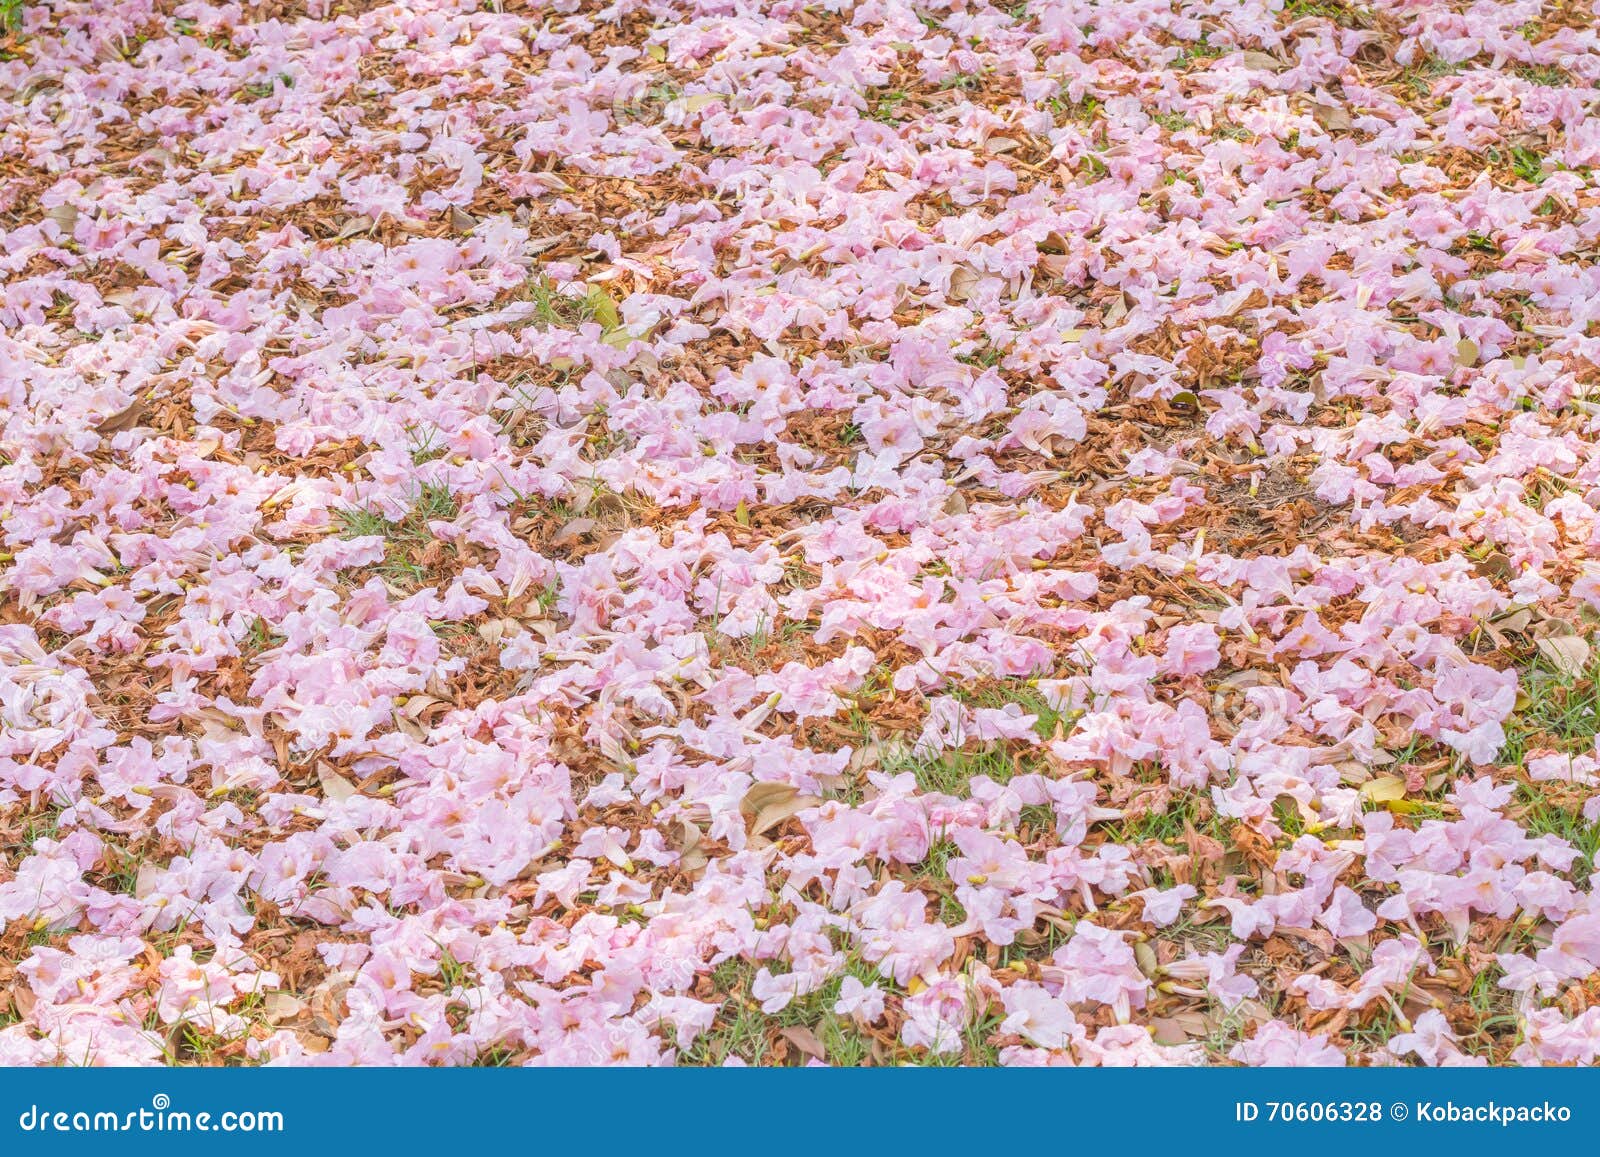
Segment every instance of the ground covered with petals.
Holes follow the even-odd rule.
[[[1600,836],[1600,666],[1587,638],[1600,603],[1600,41],[1593,3],[1282,0],[833,0],[75,2],[30,0],[0,52],[0,1064],[1589,1064],[1600,1054],[1600,920],[1590,876]]]

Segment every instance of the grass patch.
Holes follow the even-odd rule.
[[[1507,166],[1516,177],[1534,185],[1541,184],[1545,178],[1544,159],[1539,153],[1527,147],[1518,145],[1505,150],[1490,146],[1484,150],[1484,158],[1494,167]]]
[[[534,304],[534,312],[530,321],[537,327],[546,329],[555,328],[575,329],[590,321],[603,320],[600,315],[603,311],[602,300],[609,306],[611,301],[596,289],[584,296],[563,294],[543,275],[529,279],[520,296]]]
[[[1505,727],[1507,739],[1500,758],[1521,767],[1530,751],[1545,747],[1571,754],[1593,751],[1595,736],[1600,733],[1600,662],[1592,663],[1582,672],[1575,674],[1564,673],[1540,655],[1524,671],[1517,707]]]
[[[899,124],[903,119],[902,105],[907,98],[907,92],[897,89],[873,90],[867,98],[869,118],[884,124]]]
[[[1019,813],[1018,826],[1018,834],[1025,844],[1054,833],[1056,825],[1056,819],[1053,807],[1045,804],[1025,805]]]
[[[1313,17],[1335,20],[1351,15],[1349,6],[1336,0],[1287,0],[1284,6],[1284,14],[1293,19]]]
[[[682,86],[670,81],[665,81],[651,85],[640,99],[620,106],[617,110],[620,116],[637,121],[650,121],[658,118],[660,112],[665,106],[683,95]]]
[[[1517,707],[1505,726],[1506,740],[1500,758],[1521,770],[1532,752],[1550,748],[1568,755],[1592,753],[1600,730],[1600,661],[1577,673],[1564,672],[1540,655],[1524,669]],[[1513,815],[1533,835],[1554,835],[1571,843],[1581,854],[1570,875],[1576,885],[1586,887],[1600,852],[1600,827],[1584,819],[1580,811],[1588,791],[1556,782],[1544,783],[1518,782]]]
[[[1056,738],[1057,727],[1061,728],[1063,735],[1071,730],[1072,714],[1054,709],[1038,688],[1025,680],[1006,680],[972,687],[953,687],[949,693],[953,699],[971,708],[1001,709],[1014,703],[1025,712],[1036,716],[1035,729],[1042,740]]]
[[[1203,35],[1199,40],[1182,44],[1178,55],[1173,62],[1175,68],[1188,68],[1195,60],[1217,58],[1233,50],[1211,44]]]
[[[1152,841],[1170,845],[1181,843],[1186,836],[1186,824],[1201,829],[1210,817],[1208,812],[1199,806],[1200,797],[1188,792],[1175,795],[1164,810],[1151,810],[1137,816],[1104,823],[1101,829],[1112,842],[1132,846]]]
[[[1503,1063],[1508,1053],[1522,1040],[1522,1016],[1518,1013],[1518,995],[1500,985],[1502,974],[1498,968],[1474,970],[1472,982],[1463,999],[1473,1011],[1473,1030],[1462,1032],[1459,1043],[1463,1051],[1469,1054],[1486,1057],[1493,1063]],[[1514,932],[1494,949],[1500,952],[1516,952],[1525,949],[1529,938],[1526,934]],[[1458,968],[1468,968],[1464,959],[1453,965]]]
[[[241,92],[253,100],[265,99],[272,96],[279,84],[286,89],[294,87],[294,79],[290,74],[281,72],[274,76],[260,81],[246,83],[242,87]]]
[[[818,991],[796,998],[776,1014],[766,1014],[748,992],[757,972],[757,966],[740,958],[727,961],[713,969],[711,980],[718,994],[726,994],[713,1026],[679,1054],[682,1065],[719,1066],[732,1057],[753,1065],[771,1062],[783,1028],[807,1027],[823,1047],[827,1064],[854,1068],[873,1064],[871,1042],[853,1021],[833,1014],[845,975],[892,990],[894,986],[869,965],[853,956],[846,964],[844,973],[827,981]],[[795,1060],[796,1049],[788,1049],[790,1061]]]
[[[413,464],[418,466],[445,457],[447,450],[440,440],[438,428],[427,430],[425,435],[419,436],[412,430],[410,452]]]
[[[1069,100],[1064,87],[1059,93],[1046,101],[1046,106],[1058,120],[1083,125],[1091,125],[1099,118],[1103,103],[1095,97],[1087,95],[1076,101]]]
[[[746,666],[753,669],[763,666],[761,655],[771,646],[784,646],[805,634],[812,627],[805,620],[791,620],[779,617],[775,623],[764,612],[759,615],[749,634],[742,636],[724,635],[715,625],[721,616],[714,616],[714,626],[708,639],[708,651],[722,665]]]
[[[918,758],[909,754],[892,757],[885,762],[884,769],[893,775],[908,771],[913,774],[921,791],[963,797],[970,793],[971,779],[984,774],[998,783],[1007,783],[1018,770],[1016,762],[1003,745],[996,744],[981,751],[949,750],[930,758]]]
[[[1457,66],[1439,57],[1430,56],[1402,71],[1400,81],[1412,89],[1418,97],[1431,97],[1434,83],[1440,78],[1456,74],[1459,70]]]
[[[1518,77],[1536,85],[1548,87],[1565,87],[1573,84],[1572,77],[1564,70],[1554,65],[1540,65],[1524,64],[1516,66],[1513,70]]]
[[[949,879],[948,866],[950,860],[960,855],[960,851],[952,841],[940,839],[933,843],[926,857],[916,865],[911,883],[916,888],[937,898],[937,918],[946,925],[955,926],[966,920],[966,913],[963,905],[954,897],[954,883]]]
[[[1581,804],[1560,800],[1542,784],[1518,783],[1515,798],[1519,807],[1514,816],[1532,836],[1553,835],[1573,845],[1580,852],[1568,874],[1574,885],[1586,889],[1593,873],[1597,855],[1600,851],[1600,827],[1586,820],[1581,813]]]
[[[437,483],[420,486],[410,510],[398,521],[393,521],[374,511],[361,508],[345,508],[334,511],[343,538],[378,537],[385,540],[385,559],[376,566],[376,573],[399,586],[415,589],[426,585],[433,565],[427,557],[435,546],[442,547],[429,528],[430,521],[452,521],[459,515],[459,505],[447,486]]]
[[[246,656],[254,656],[282,645],[286,640],[286,636],[274,630],[265,619],[258,616],[252,619],[250,626],[240,644],[240,651]]]
[[[517,1055],[511,1048],[502,1044],[498,1044],[479,1054],[471,1063],[469,1067],[479,1067],[490,1068],[511,1067],[516,1064]]]

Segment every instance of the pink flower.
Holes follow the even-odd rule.
[[[961,978],[944,978],[902,1001],[903,1021],[900,1034],[902,1041],[910,1048],[924,1048],[939,1054],[959,1051],[962,1047],[963,1033],[971,1020],[973,996]]]
[[[1243,944],[1234,944],[1221,953],[1194,954],[1166,966],[1166,973],[1176,980],[1192,980],[1205,979],[1205,992],[1228,1009],[1235,1008],[1245,1000],[1255,997],[1259,990],[1257,982],[1250,977],[1236,973],[1237,964],[1245,949]]]
[[[835,1015],[848,1016],[863,1024],[877,1023],[883,1017],[885,1009],[885,999],[883,991],[878,984],[865,985],[856,977],[847,975],[842,981],[839,996],[834,1006]]]
[[[1000,1026],[1000,1032],[1020,1036],[1037,1046],[1048,1049],[1066,1049],[1084,1035],[1064,998],[1051,994],[1042,986],[1027,981],[1008,986],[1002,993],[1002,1002],[1008,1015]]]
[[[1336,937],[1341,938],[1361,936],[1373,930],[1377,924],[1377,917],[1363,905],[1360,897],[1348,887],[1342,885],[1335,889],[1327,909],[1316,919]]]
[[[1185,903],[1199,894],[1192,885],[1181,884],[1165,889],[1150,888],[1130,893],[1129,898],[1138,898],[1144,902],[1143,917],[1145,921],[1158,927],[1166,927],[1178,919]]]
[[[1221,661],[1219,638],[1215,629],[1206,624],[1172,627],[1166,635],[1165,667],[1168,673],[1180,676],[1203,674],[1214,669]]]
[[[1133,950],[1120,933],[1101,928],[1089,921],[1080,921],[1075,927],[1071,940],[1052,955],[1052,965],[1044,970],[1045,979],[1058,987],[1063,999],[1071,1003],[1096,1003],[1110,1006],[1120,1023],[1126,1023],[1133,1008],[1142,1008],[1150,988],[1150,981],[1139,971]]]
[[[1386,1047],[1397,1055],[1414,1054],[1427,1066],[1479,1066],[1488,1064],[1486,1058],[1465,1055],[1459,1047],[1458,1039],[1442,1013],[1430,1008],[1419,1016],[1413,1029],[1390,1038]]]
[[[1252,1037],[1233,1046],[1228,1055],[1232,1059],[1253,1067],[1344,1067],[1347,1063],[1344,1053],[1332,1044],[1326,1035],[1304,1033],[1274,1019],[1261,1025]]]

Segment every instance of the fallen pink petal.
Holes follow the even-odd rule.
[[[0,1065],[1537,1066],[1600,1061],[1600,794],[1600,43],[1593,4],[1142,0],[618,0],[0,0]]]

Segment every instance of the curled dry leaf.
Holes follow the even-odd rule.
[[[550,541],[551,547],[560,547],[574,545],[593,532],[599,526],[594,518],[581,517],[570,520],[560,528]]]
[[[329,764],[320,760],[317,766],[318,781],[325,798],[334,803],[341,803],[358,794],[358,790],[352,782],[339,773]]]
[[[1318,102],[1312,106],[1312,114],[1319,126],[1330,132],[1342,132],[1353,128],[1353,119],[1345,106]]]
[[[29,1017],[36,1005],[37,1001],[36,995],[29,984],[19,981],[13,981],[8,990],[12,1008],[19,1018],[25,1019]]]
[[[73,206],[69,204],[63,204],[52,207],[45,212],[45,216],[56,223],[64,233],[71,234],[75,228],[79,218],[79,211]]]
[[[680,855],[678,866],[684,873],[692,875],[699,873],[708,865],[709,859],[703,848],[703,834],[700,828],[686,820],[680,819],[676,824],[673,833],[672,843]]]
[[[1257,50],[1247,50],[1239,54],[1240,61],[1246,68],[1277,73],[1283,71],[1285,67],[1284,62],[1277,57],[1268,53]]]
[[[803,1026],[789,1026],[782,1029],[780,1035],[801,1053],[820,1061],[826,1061],[826,1050],[810,1028]]]
[[[146,409],[143,399],[139,399],[99,422],[94,429],[102,435],[109,435],[134,429],[145,423]]]
[[[338,1027],[348,1014],[345,996],[354,983],[356,973],[349,971],[337,971],[326,977],[311,993],[306,1002],[310,1016],[309,1028],[314,1033],[331,1039],[337,1035]]]
[[[741,800],[740,809],[747,822],[749,836],[759,837],[774,829],[791,816],[823,802],[820,798],[799,793],[792,785],[773,782],[763,782],[753,785]]]
[[[148,862],[139,864],[135,879],[134,894],[137,899],[143,899],[155,893],[165,873],[158,865]]]
[[[1579,635],[1562,635],[1538,638],[1536,645],[1538,650],[1564,678],[1577,678],[1590,666],[1592,649],[1590,643]]]
[[[307,1003],[287,993],[281,992],[270,992],[263,999],[263,1012],[268,1023],[275,1026],[283,1026],[300,1020],[308,1011]]]

